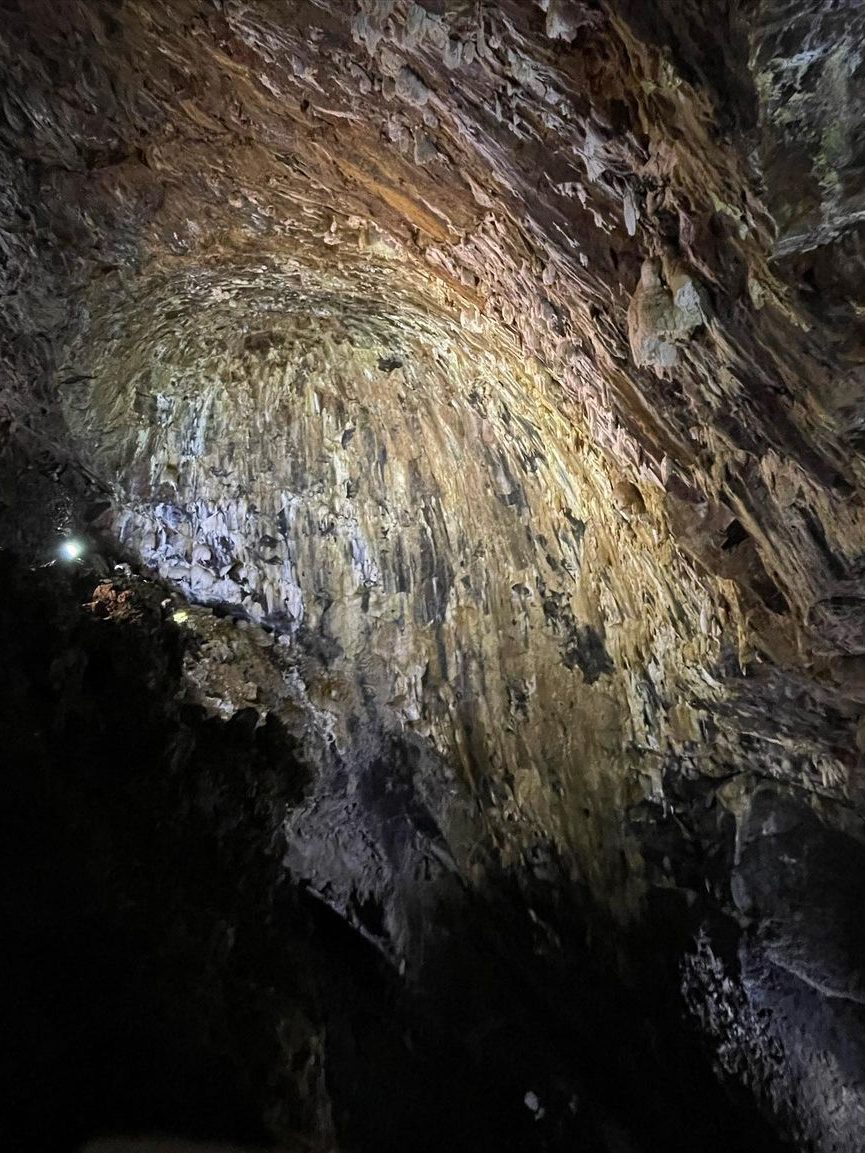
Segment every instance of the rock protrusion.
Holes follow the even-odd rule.
[[[671,368],[678,363],[680,345],[708,320],[708,307],[704,290],[697,280],[678,265],[668,265],[662,274],[661,261],[651,258],[643,262],[639,283],[628,307],[628,324],[630,347],[635,364],[639,367]]]

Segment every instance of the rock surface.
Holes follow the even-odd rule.
[[[538,1083],[509,1087],[539,1148],[560,1148],[574,1130],[606,1150],[687,1138],[756,1148],[754,1106],[793,1147],[852,1153],[865,1145],[865,983],[857,909],[865,868],[865,541],[864,14],[860,4],[607,0],[485,3],[390,0],[67,0],[0,3],[0,421],[0,534],[22,564],[47,564],[65,535],[161,584],[177,620],[155,618],[148,634],[187,637],[171,692],[201,711],[192,730],[243,732],[229,814],[206,798],[186,832],[173,793],[152,805],[177,836],[210,836],[261,909],[277,880],[323,908],[383,966],[377,988],[453,1002],[446,1048],[463,1013],[476,1071],[499,1045],[505,982],[480,1001],[445,992],[504,956],[509,974],[541,955],[531,988],[550,983],[567,1038]],[[261,1032],[243,1055],[282,1088],[257,1107],[275,1139],[374,1142],[380,1114],[339,1113],[351,1045],[327,1049],[316,1021],[260,1008]],[[671,1085],[651,1067],[664,1052],[672,1080],[691,1066],[691,1026],[742,1112],[725,1132],[710,1108],[703,1135],[663,1122]],[[631,1130],[600,1097],[589,1120],[569,1111],[568,1076],[591,1099],[592,1028],[615,1035],[617,1057],[599,1065],[633,1096],[641,1075],[661,1078]],[[567,1002],[569,971],[620,980],[634,1034],[630,1069],[612,990]],[[260,787],[272,851],[267,876],[245,870],[243,820]],[[311,1041],[293,1074],[290,1039],[276,1057],[260,1038],[289,1019]],[[89,611],[114,622],[124,589],[91,573]],[[279,749],[285,730],[306,782],[286,807]],[[172,948],[201,892],[191,883],[163,931]],[[77,677],[75,646],[51,655],[54,680]],[[495,918],[521,925],[511,952],[496,953]],[[199,793],[214,787],[205,758],[189,767]],[[315,965],[328,948],[317,943],[297,964]],[[316,920],[303,906],[285,936]],[[179,707],[167,698],[141,731]],[[465,931],[467,955],[445,945]]]

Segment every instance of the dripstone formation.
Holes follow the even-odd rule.
[[[5,791],[0,898],[4,928],[2,1141],[9,1150],[75,1150],[91,1141],[201,1139],[324,1153],[798,1151],[857,1153],[865,1147],[865,18],[860,0],[423,0],[0,0],[0,693]]]

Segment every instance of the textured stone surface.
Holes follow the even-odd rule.
[[[420,980],[438,932],[428,894],[478,892],[502,869],[531,887],[572,894],[625,983],[650,985],[639,943],[653,939],[727,1080],[745,1085],[781,1130],[805,1149],[857,1151],[865,1141],[861,950],[854,911],[862,873],[865,617],[862,47],[865,22],[860,4],[598,2],[406,3],[402,0],[22,2],[1,4],[0,288],[3,539],[37,563],[50,558],[58,533],[74,531],[229,617],[188,609],[201,648],[186,677],[212,717],[294,718],[314,779],[286,822],[283,868],[363,934],[402,978]]]

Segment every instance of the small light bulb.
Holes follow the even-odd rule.
[[[62,558],[69,561],[73,561],[79,559],[82,555],[84,550],[83,545],[79,541],[70,538],[62,542],[59,549],[60,554]]]

